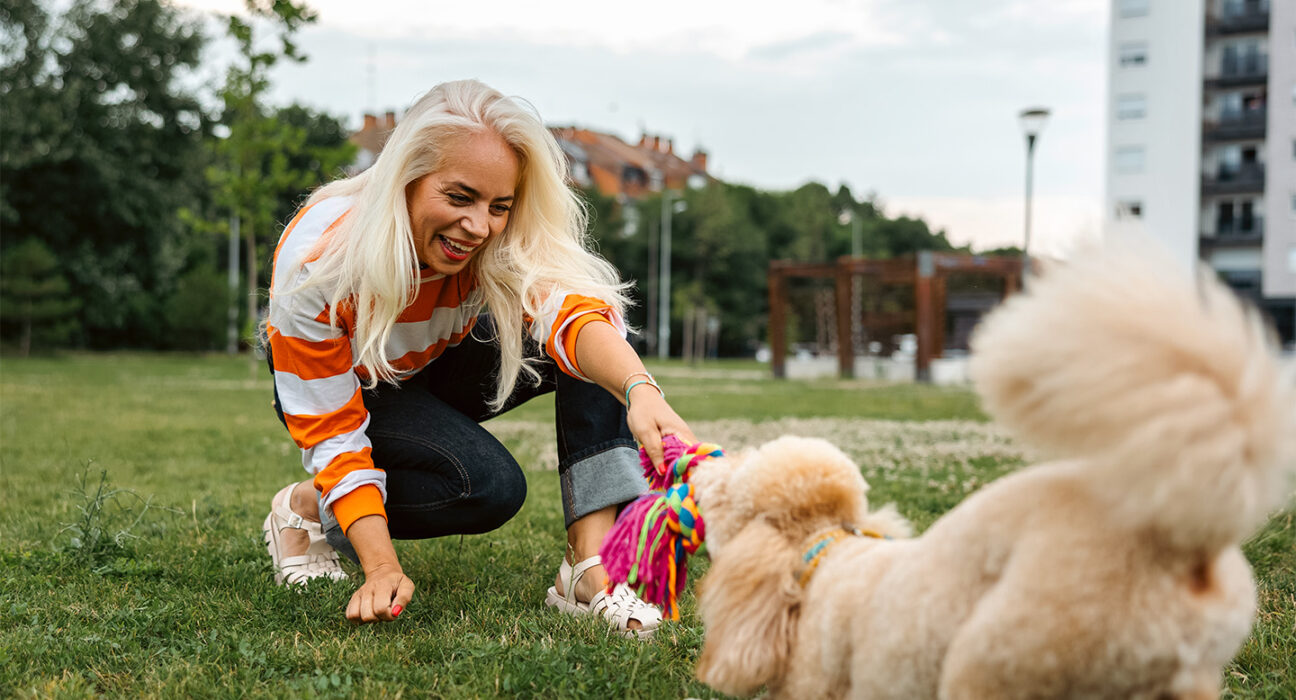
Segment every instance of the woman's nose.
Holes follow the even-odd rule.
[[[482,239],[486,238],[489,234],[489,226],[487,220],[487,215],[483,212],[475,210],[466,213],[461,222],[461,225],[465,232],[477,238]]]

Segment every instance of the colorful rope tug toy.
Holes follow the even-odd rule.
[[[678,596],[684,590],[687,575],[686,556],[696,553],[704,544],[705,526],[689,480],[693,468],[708,460],[724,456],[723,450],[718,445],[706,443],[687,445],[675,436],[667,436],[663,441],[665,470],[660,472],[653,466],[645,451],[640,448],[640,459],[651,490],[639,497],[622,511],[600,549],[600,554],[609,578],[609,591],[618,583],[625,583],[634,589],[643,600],[661,606],[665,615],[671,620],[679,620]]]

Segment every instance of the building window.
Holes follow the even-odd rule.
[[[1242,163],[1242,150],[1240,146],[1236,145],[1228,145],[1219,149],[1217,153],[1217,164],[1216,175],[1221,180],[1229,180],[1236,176],[1241,169]]]
[[[1139,42],[1130,42],[1122,43],[1118,50],[1118,63],[1121,68],[1141,67],[1147,64],[1147,42]]]
[[[1144,118],[1146,114],[1146,95],[1139,93],[1132,94],[1122,94],[1117,96],[1116,107],[1116,116],[1118,120],[1131,120]]]
[[[1115,216],[1117,220],[1133,220],[1142,218],[1142,205],[1141,201],[1133,200],[1125,200],[1116,202],[1116,207]]]
[[[1120,17],[1126,18],[1146,16],[1149,11],[1150,0],[1118,0],[1119,12]]]
[[[1139,144],[1138,146],[1119,146],[1115,152],[1115,165],[1117,173],[1130,174],[1144,172],[1145,156],[1145,148]]]

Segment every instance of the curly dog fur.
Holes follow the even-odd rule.
[[[707,634],[697,676],[723,693],[747,694],[765,685],[772,698],[1217,698],[1221,671],[1249,634],[1256,603],[1254,582],[1238,544],[1288,498],[1296,419],[1296,387],[1259,318],[1206,272],[1194,279],[1157,251],[1125,249],[1076,258],[1049,271],[987,318],[975,334],[972,371],[985,407],[1000,424],[1051,459],[1008,476],[973,494],[917,538],[907,540],[908,524],[892,510],[869,512],[860,468],[823,440],[788,437],[707,465],[693,477],[704,508],[712,566],[701,584],[698,603]],[[842,523],[877,531],[895,539],[847,537],[827,553],[804,589],[795,579],[810,537]]]

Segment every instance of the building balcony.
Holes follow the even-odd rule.
[[[1204,121],[1203,126],[1203,135],[1206,140],[1213,141],[1220,141],[1250,139],[1264,139],[1266,132],[1267,110],[1263,108],[1223,114],[1218,121]]]
[[[1208,36],[1220,36],[1245,33],[1267,32],[1270,24],[1270,13],[1267,3],[1245,2],[1236,4],[1220,15],[1208,15],[1206,22],[1206,31]]]
[[[1239,221],[1218,222],[1214,233],[1203,233],[1198,241],[1202,249],[1230,248],[1251,247],[1262,245],[1264,240],[1264,221],[1258,219],[1251,222],[1249,227],[1244,227]]]
[[[1220,195],[1264,193],[1265,175],[1264,168],[1257,164],[1249,164],[1233,170],[1222,170],[1214,175],[1203,175],[1202,180],[1202,195]]]
[[[1218,72],[1206,78],[1205,83],[1208,88],[1237,87],[1266,84],[1268,75],[1268,56],[1263,54],[1250,54],[1243,56],[1225,56]]]

